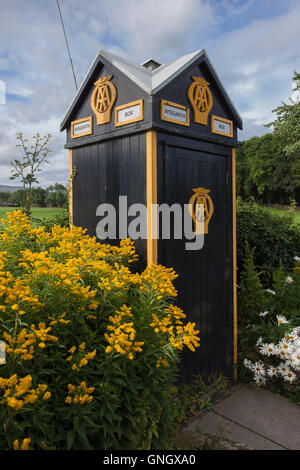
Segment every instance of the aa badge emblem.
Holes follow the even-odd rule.
[[[117,97],[117,91],[115,86],[111,81],[112,75],[102,77],[94,83],[95,87],[91,97],[91,106],[96,116],[97,125],[108,123],[111,121],[111,115],[112,109]]]
[[[213,213],[214,209],[213,201],[209,195],[210,190],[201,187],[192,190],[194,193],[192,197],[190,198],[188,207],[189,211],[194,223],[194,231],[197,235],[202,234],[208,234],[208,225]]]
[[[190,85],[188,89],[187,94],[189,100],[193,108],[194,116],[194,122],[205,125],[207,125],[208,121],[208,115],[213,105],[213,100],[212,95],[208,87],[209,83],[204,79],[200,77],[192,77],[193,81]]]

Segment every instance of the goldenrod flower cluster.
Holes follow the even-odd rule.
[[[47,385],[43,384],[38,384],[37,388],[32,388],[32,376],[28,375],[22,378],[18,379],[17,374],[13,374],[9,379],[5,379],[0,377],[0,390],[3,390],[3,397],[0,403],[4,404],[13,409],[17,411],[25,405],[29,404],[33,404],[39,399],[47,400],[51,397],[51,393],[47,389]]]
[[[171,304],[168,308],[165,309],[166,315],[160,318],[155,314],[152,314],[152,321],[150,325],[154,330],[155,333],[161,333],[167,335],[170,343],[177,349],[182,350],[185,344],[190,350],[195,351],[195,348],[200,346],[199,330],[195,330],[196,324],[189,322],[184,326],[182,320],[187,317],[180,308]]]
[[[173,297],[177,296],[177,292],[173,284],[173,282],[178,276],[172,268],[167,268],[161,265],[154,265],[154,264],[147,267],[141,275],[141,283],[140,290],[148,292],[154,292],[159,300],[165,297]]]
[[[52,326],[59,324],[69,324],[70,322],[70,320],[65,320],[66,314],[66,312],[65,312],[62,314],[57,316],[57,318],[53,318],[55,317],[49,315],[49,320],[51,320],[49,324]]]
[[[44,349],[47,341],[55,342],[58,341],[58,337],[49,334],[51,327],[46,328],[46,324],[44,322],[40,322],[37,329],[33,323],[30,328],[31,332],[28,332],[26,328],[22,329],[20,333],[14,338],[8,333],[4,331],[3,336],[6,341],[8,345],[5,351],[9,354],[14,354],[15,356],[19,356],[24,360],[32,360],[34,355],[34,347],[37,343],[38,348]]]
[[[165,367],[169,367],[169,363],[163,358],[161,357],[157,360],[156,367],[158,368],[162,366]]]
[[[67,361],[73,362],[72,366],[72,370],[74,371],[78,371],[84,366],[88,364],[88,361],[94,359],[94,358],[96,354],[96,349],[95,349],[91,352],[85,353],[85,344],[83,341],[78,347],[78,351],[76,347],[77,346],[72,346],[72,348],[68,351],[72,354],[66,358]],[[75,354],[76,350],[78,352]],[[74,353],[75,355],[75,360],[74,357]]]
[[[19,440],[15,440],[13,444],[13,449],[16,450],[28,450],[29,448],[30,442],[31,444],[31,439],[29,438],[24,438],[20,446]]]
[[[30,235],[31,230],[31,226],[28,218],[22,210],[18,210],[16,211],[12,211],[7,213],[7,219],[1,219],[1,222],[5,229],[4,231],[0,233],[0,241],[6,242],[8,244],[14,243],[14,240],[21,236],[21,237],[25,237],[26,235]]]
[[[87,412],[92,421],[99,424],[99,414],[105,417],[108,396],[115,397],[111,400],[112,408],[119,405],[122,390],[127,387],[129,381],[136,381],[141,391],[145,384],[143,368],[149,389],[158,395],[165,390],[173,373],[172,366],[179,356],[173,352],[185,345],[192,350],[199,346],[199,336],[194,323],[185,323],[186,316],[182,310],[168,302],[178,294],[172,282],[178,277],[173,269],[158,265],[150,265],[141,273],[132,273],[129,265],[137,259],[133,241],[128,239],[122,240],[119,247],[98,243],[95,237],[88,236],[85,230],[78,227],[66,228],[55,226],[48,233],[44,227],[32,228],[27,217],[20,211],[12,211],[4,222],[0,236],[0,340],[4,340],[7,355],[0,371],[6,378],[0,378],[0,417],[5,427],[11,416],[20,423],[20,432],[17,428],[13,437],[0,432],[0,445],[18,449],[28,449],[31,437],[31,447],[37,447],[43,434],[57,430],[59,435],[65,434],[56,425],[68,427],[68,423],[63,424],[68,405],[74,406],[71,410],[79,418]],[[32,406],[35,402],[40,413],[33,419]],[[156,367],[156,373],[152,383],[148,372]],[[56,448],[64,448],[65,444],[63,436],[60,442],[55,443]],[[142,405],[137,403],[138,397],[133,397],[132,409]],[[120,370],[126,370],[126,375],[118,375]],[[112,367],[114,360],[121,367]],[[94,406],[80,407],[91,402]],[[66,404],[56,408],[57,402]],[[55,397],[50,400],[50,389]],[[111,439],[107,447],[114,445]],[[88,387],[85,380],[92,386]]]
[[[78,404],[83,405],[87,403],[91,403],[92,399],[93,401],[93,396],[91,395],[95,389],[95,387],[87,387],[86,382],[82,381],[80,385],[76,386],[72,384],[68,384],[68,393],[69,393],[65,400],[65,403],[70,405],[71,404]]]
[[[14,278],[10,272],[6,271],[0,271],[0,299],[1,303],[0,308],[0,312],[6,312],[8,313],[12,311],[21,315],[25,314],[26,309],[30,309],[32,311],[37,311],[45,305],[41,302],[40,303],[38,296],[32,293],[29,283],[27,279]]]
[[[131,307],[124,305],[120,308],[121,309],[116,311],[114,316],[109,316],[110,325],[108,325],[107,330],[110,331],[110,334],[105,333],[105,338],[109,344],[106,349],[106,353],[108,354],[114,351],[123,355],[127,355],[128,359],[132,360],[134,357],[134,352],[143,352],[141,347],[145,343],[141,341],[135,341],[136,333],[133,321],[125,321],[132,318]]]

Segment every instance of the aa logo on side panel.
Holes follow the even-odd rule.
[[[193,76],[192,78],[194,81],[190,85],[187,92],[188,98],[193,108],[194,114],[194,122],[205,125],[207,125],[208,121],[208,115],[213,105],[213,100],[212,95],[208,87],[209,83],[205,79],[201,77],[197,77]]]
[[[117,97],[117,91],[115,86],[111,81],[112,75],[102,77],[94,83],[95,87],[91,97],[91,106],[96,116],[97,121],[97,125],[108,123],[111,121],[111,115],[112,109]]]
[[[214,207],[213,202],[209,194],[210,190],[201,187],[191,190],[195,193],[192,196],[189,201],[189,212],[193,220],[194,224],[194,230],[197,235],[202,233],[201,226],[203,231],[203,222],[204,224],[204,234],[208,234],[208,225],[214,211]],[[197,221],[201,223],[198,228],[198,234],[195,227],[197,227],[196,223]],[[201,207],[198,206],[201,205]]]

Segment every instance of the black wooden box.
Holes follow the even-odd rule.
[[[69,151],[70,185],[70,212],[73,225],[88,228],[88,233],[93,236],[99,219],[95,211],[100,204],[108,203],[117,208],[120,195],[127,195],[128,206],[137,203],[143,204],[149,209],[152,204],[184,205],[196,200],[205,205],[204,247],[199,250],[186,250],[186,239],[174,239],[153,238],[151,230],[154,222],[148,209],[147,239],[136,239],[136,247],[140,257],[140,267],[153,263],[173,267],[179,275],[176,285],[179,293],[178,302],[191,321],[195,321],[200,328],[201,346],[195,353],[187,352],[183,354],[182,381],[189,382],[194,374],[202,373],[206,377],[215,372],[222,372],[231,377],[236,375],[237,344],[235,202],[235,148],[237,144],[237,128],[242,128],[242,121],[220,81],[205,51],[200,50],[162,66],[151,59],[141,65],[101,50],[92,64],[61,125],[61,131],[67,129],[66,147]]]

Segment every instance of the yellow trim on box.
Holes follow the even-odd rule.
[[[176,103],[163,99],[161,99],[160,104],[160,116],[161,120],[167,121],[173,123],[186,126],[190,126],[190,119],[189,112],[190,110],[184,106],[180,104]],[[186,122],[179,121],[175,119],[170,118],[166,118],[164,115],[164,107],[165,105],[169,105],[176,108],[186,111]]]
[[[156,216],[155,212],[152,212],[152,204],[157,204],[157,135],[155,130],[149,130],[146,134],[146,158],[147,164],[146,168],[147,188],[147,265],[156,264],[158,260],[157,239],[152,237],[157,231]]]
[[[232,121],[218,116],[212,115],[211,118],[211,132],[217,134],[222,135],[228,137],[233,137],[233,123]],[[223,132],[214,130],[214,121],[217,120],[223,122],[224,122],[230,125],[230,134]]]
[[[93,133],[92,120],[92,116],[87,116],[87,117],[76,120],[71,122],[71,138],[73,139],[84,136],[89,135]],[[77,124],[85,121],[89,121],[90,123],[90,130],[82,133],[80,134],[74,135],[74,131],[73,129],[75,124]]]
[[[116,107],[115,108],[115,127],[117,127],[125,125],[144,120],[144,101],[145,100],[141,99]],[[129,108],[132,106],[137,106],[135,105],[140,105],[141,114],[140,117],[135,118],[127,120],[123,122],[119,122],[118,119],[118,111],[124,109]]]
[[[73,166],[72,149],[69,149],[69,223],[71,228],[73,224],[73,181],[72,183],[73,175]]]
[[[234,353],[234,379],[236,382],[238,378],[237,371],[237,253],[236,230],[236,150],[234,147],[232,150],[232,198],[233,220],[233,331]]]

